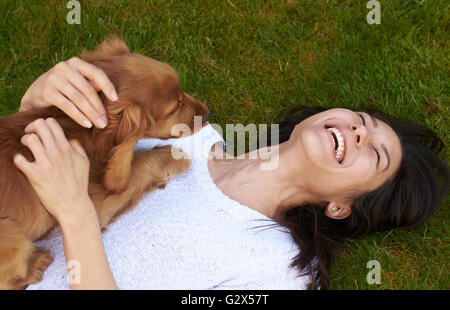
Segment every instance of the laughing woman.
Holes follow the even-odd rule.
[[[159,189],[149,194],[131,211],[109,226],[102,236],[93,205],[87,193],[88,161],[79,145],[66,140],[60,126],[52,119],[32,125],[28,135],[37,135],[40,139],[22,139],[38,160],[33,164],[18,156],[14,158],[15,164],[28,178],[47,209],[58,220],[60,227],[38,244],[49,249],[54,259],[40,282],[30,285],[29,289],[95,288],[152,289],[286,289],[327,288],[330,282],[328,273],[334,254],[343,241],[374,232],[396,228],[411,228],[422,224],[431,217],[448,193],[448,167],[438,155],[444,144],[431,130],[409,121],[396,119],[375,110],[326,109],[301,106],[289,109],[280,125],[279,143],[270,147],[279,153],[278,167],[273,170],[260,170],[261,159],[224,157],[222,136],[209,124],[189,137],[168,140],[146,139],[139,141],[135,149],[150,148],[156,145],[175,145],[191,155],[192,165],[187,172],[172,179],[165,189]],[[87,64],[83,70],[74,69],[70,72],[53,72],[51,81],[47,79],[51,71],[36,81],[25,94],[21,109],[29,109],[47,105],[60,105],[67,91],[78,91],[80,101],[74,100],[62,107],[79,123],[84,115],[94,123],[105,114],[94,89],[110,95],[112,86],[105,75],[89,67],[98,74],[88,76]],[[82,89],[70,89],[74,78],[90,79]],[[47,151],[48,144],[67,150],[62,158]],[[68,261],[79,263],[71,266],[70,278],[65,267]],[[43,169],[51,164],[54,169]],[[70,86],[62,89],[56,85]]]

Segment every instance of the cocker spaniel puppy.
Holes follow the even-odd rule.
[[[77,139],[83,146],[90,160],[90,176],[89,193],[96,207],[102,229],[115,218],[136,204],[144,194],[158,187],[164,187],[173,175],[186,171],[190,165],[190,159],[175,160],[171,155],[171,151],[169,146],[134,152],[134,146],[138,139],[151,137],[163,139],[172,138],[172,127],[176,124],[186,124],[194,133],[194,115],[205,116],[209,109],[202,103],[182,91],[177,73],[168,65],[142,55],[131,53],[125,43],[117,37],[113,37],[100,44],[95,51],[82,53],[81,59],[101,68],[108,76],[116,88],[119,100],[111,103],[102,93],[100,95],[108,114],[108,126],[103,129],[81,127],[56,107],[52,107],[20,112],[0,119],[0,289],[21,289],[41,279],[44,271],[53,260],[46,249],[34,247],[33,242],[43,238],[58,224],[41,204],[33,189],[26,178],[15,166],[12,160],[14,154],[21,153],[30,161],[34,161],[33,155],[20,141],[26,126],[35,119],[54,117],[62,127],[68,139]]]

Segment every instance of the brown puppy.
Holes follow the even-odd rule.
[[[35,119],[52,117],[56,119],[62,127],[68,139],[76,139],[80,141],[90,160],[90,174],[89,193],[96,207],[102,229],[116,217],[137,203],[144,194],[158,187],[164,187],[173,175],[186,171],[191,163],[188,159],[176,160],[171,156],[170,147],[159,147],[134,153],[134,146],[138,139],[149,137],[164,139],[173,138],[171,134],[172,126],[179,123],[187,124],[194,132],[194,115],[205,116],[209,110],[206,106],[182,91],[177,73],[168,65],[138,54],[131,53],[125,43],[116,37],[104,42],[93,52],[86,52],[81,55],[82,59],[102,69],[108,76],[116,88],[119,98],[117,102],[110,102],[101,94],[108,116],[108,126],[103,129],[81,127],[56,107],[46,108],[22,112],[6,117],[0,117],[0,289],[21,289],[32,283],[39,281],[52,259],[47,250],[35,247],[32,242],[41,239],[56,226],[56,221],[44,208],[24,175],[17,169],[12,161],[14,154],[21,153],[30,161],[34,161],[33,155],[20,141],[26,126]]]

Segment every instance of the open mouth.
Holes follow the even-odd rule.
[[[339,164],[342,164],[345,154],[345,144],[344,140],[343,135],[339,129],[335,127],[331,126],[325,125],[325,129],[330,133],[333,139],[334,143],[335,157]]]

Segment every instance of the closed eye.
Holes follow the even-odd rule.
[[[390,161],[389,154],[385,145],[383,143],[381,146],[386,155],[386,157],[388,162],[386,167],[383,171],[388,170]],[[373,146],[370,147],[374,150],[377,155],[377,169],[380,162],[381,158],[380,154],[377,149]],[[371,115],[369,115],[372,120],[373,126],[374,128],[378,127],[377,122],[373,116]],[[358,115],[361,119],[364,126],[366,126],[366,121],[362,113],[358,113]]]
[[[363,114],[357,114],[361,117],[364,127],[365,125],[365,120],[363,116],[361,115]]]
[[[380,160],[380,155],[376,148],[372,146],[372,148],[375,152],[377,156],[377,167],[378,167]],[[364,127],[366,123],[364,118],[362,114],[358,114],[362,120]]]
[[[380,160],[380,156],[378,151],[373,147],[372,147],[375,152],[376,152],[377,156],[377,167],[378,167]]]
[[[169,116],[175,113],[178,109],[180,105],[178,101],[177,102],[167,115]]]

